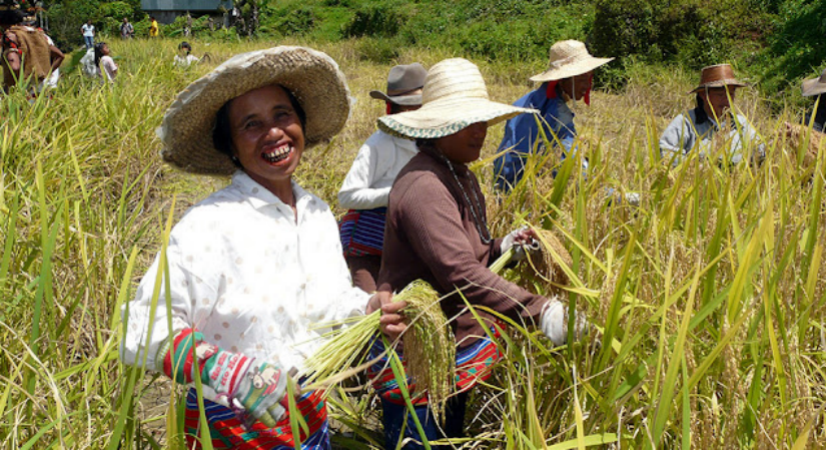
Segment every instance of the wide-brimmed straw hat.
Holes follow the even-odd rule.
[[[801,90],[804,97],[808,96],[812,96],[821,94],[826,93],[826,69],[824,69],[820,77],[815,78],[806,80],[802,82]]]
[[[708,66],[702,69],[700,82],[698,86],[688,94],[696,93],[706,88],[735,87],[735,88],[748,86],[735,78],[733,68],[728,64],[720,64],[718,65]]]
[[[434,139],[454,134],[472,124],[482,122],[492,125],[522,113],[538,112],[534,109],[522,108],[490,101],[484,80],[477,66],[469,61],[461,58],[442,60],[429,70],[423,89],[423,101],[421,109],[381,117],[377,120],[379,128],[390,134],[415,139],[421,138]]]
[[[227,175],[233,173],[236,169],[229,156],[216,149],[213,142],[213,131],[218,110],[229,101],[252,90],[275,84],[282,86],[294,95],[306,113],[306,125],[304,131],[305,149],[330,139],[342,129],[349,115],[351,100],[345,77],[334,60],[324,53],[312,49],[301,47],[281,46],[237,55],[194,82],[182,91],[166,112],[162,124],[156,131],[164,145],[161,154],[164,160],[188,172],[203,174]]]
[[[379,99],[400,105],[410,106],[422,104],[422,89],[428,71],[419,63],[414,63],[407,65],[398,65],[392,68],[388,76],[386,93],[376,90],[369,92],[372,98]]]
[[[530,78],[531,81],[542,82],[559,80],[587,73],[613,60],[615,58],[597,58],[592,56],[588,51],[584,43],[574,40],[564,40],[553,44],[550,49],[550,59],[548,69],[541,73]]]

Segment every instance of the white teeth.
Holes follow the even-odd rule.
[[[270,162],[277,162],[284,159],[294,148],[290,145],[287,145],[280,147],[269,152],[264,153],[263,157]]]

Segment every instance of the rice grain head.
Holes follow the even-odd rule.
[[[404,336],[404,355],[407,373],[416,384],[419,393],[427,392],[434,417],[440,423],[444,420],[445,405],[454,385],[455,363],[455,338],[449,323],[440,306],[440,298],[438,293],[429,283],[417,279],[395,297],[395,301],[407,301],[407,306],[404,311],[410,322]]]

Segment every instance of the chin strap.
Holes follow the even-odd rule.
[[[392,103],[388,101],[387,103],[386,101],[386,115],[390,115],[392,111]]]

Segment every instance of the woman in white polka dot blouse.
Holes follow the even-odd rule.
[[[197,376],[203,381],[207,416],[214,448],[293,448],[285,394],[291,368],[302,369],[304,362],[323,342],[317,338],[328,330],[312,329],[312,325],[363,314],[369,296],[353,286],[344,260],[335,219],[325,202],[303,189],[291,179],[305,149],[327,141],[341,129],[349,114],[350,94],[338,65],[326,54],[301,47],[278,47],[236,56],[182,91],[165,116],[159,131],[165,161],[192,173],[232,175],[231,184],[192,207],[173,228],[166,251],[160,253],[140,283],[135,300],[124,306],[125,333],[120,356],[126,362],[162,372],[181,383],[192,383]],[[302,448],[329,449],[329,436],[323,397],[315,391],[303,394],[298,405],[310,429],[301,435]],[[192,388],[187,398],[186,433],[190,445],[197,446],[199,408]],[[168,284],[162,274],[168,269]]]

